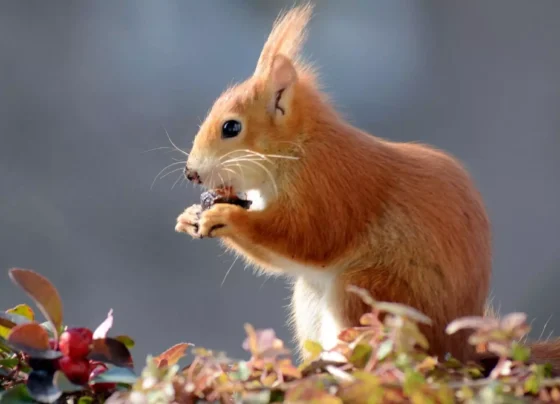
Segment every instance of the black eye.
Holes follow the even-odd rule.
[[[222,138],[232,138],[236,136],[241,132],[242,128],[242,126],[240,122],[235,120],[228,120],[223,124],[222,129]]]

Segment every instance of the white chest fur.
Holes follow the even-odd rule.
[[[337,342],[337,336],[344,327],[339,318],[335,284],[337,270],[325,268],[320,269],[308,266],[271,254],[270,264],[295,280],[291,304],[292,316],[292,323],[295,329],[297,340],[300,345],[306,340],[310,339],[321,343],[325,349],[331,349]]]
[[[262,210],[265,208],[266,204],[266,199],[262,192],[258,190],[249,190],[246,194],[247,199],[251,201],[252,203],[250,209],[251,210]]]
[[[330,349],[334,347],[338,341],[337,337],[344,327],[339,319],[337,303],[334,287],[334,279],[330,279],[326,277],[321,279],[302,276],[296,279],[294,287],[292,301],[292,310],[293,320],[298,341],[301,345],[305,340],[310,339],[321,343],[324,349]]]
[[[291,305],[292,315],[292,321],[298,342],[301,346],[305,340],[309,339],[319,342],[326,349],[332,348],[337,342],[337,336],[344,327],[339,319],[335,286],[337,270],[336,268],[317,268],[296,262],[270,252],[269,251],[268,261],[270,265],[280,272],[295,280]],[[247,198],[252,201],[251,210],[263,210],[266,206],[266,196],[257,190],[247,192]]]

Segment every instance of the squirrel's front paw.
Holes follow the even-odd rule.
[[[221,203],[213,205],[210,209],[203,212],[198,223],[198,235],[201,237],[221,237],[233,234],[236,220],[240,215],[244,215],[248,212],[244,209],[236,205]]]
[[[175,231],[179,232],[183,232],[188,234],[195,238],[200,238],[199,232],[199,221],[202,213],[202,209],[201,205],[193,205],[186,209],[182,214],[177,217],[177,223],[175,227]]]

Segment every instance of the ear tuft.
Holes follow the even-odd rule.
[[[267,39],[264,45],[259,58],[254,75],[266,74],[266,72],[270,66],[274,57],[280,54],[284,55],[292,60],[298,60],[300,51],[307,35],[307,26],[311,18],[314,6],[309,2],[281,13],[274,23],[272,30]]]

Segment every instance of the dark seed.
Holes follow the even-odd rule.
[[[208,209],[215,204],[220,203],[224,203],[236,205],[241,207],[247,210],[251,205],[251,201],[239,198],[235,196],[225,196],[213,190],[205,192],[201,194],[201,206],[203,211]]]

